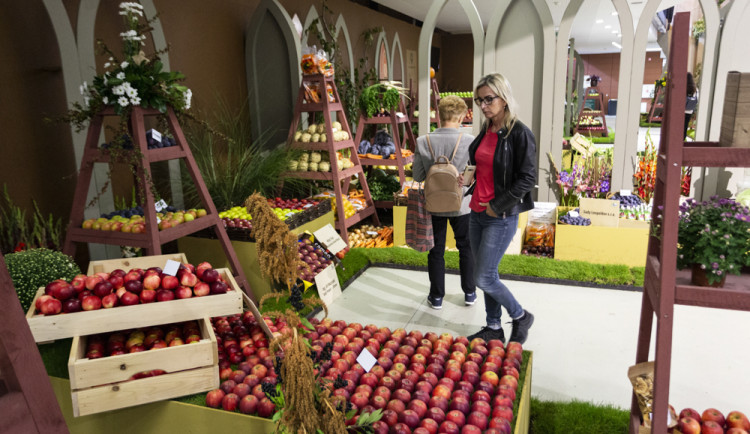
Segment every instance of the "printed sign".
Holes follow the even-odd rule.
[[[356,360],[364,369],[366,372],[370,372],[373,366],[376,364],[377,360],[367,349],[363,349],[358,356]]]
[[[176,261],[171,260],[167,260],[167,262],[163,269],[162,273],[167,275],[176,276],[176,274],[180,267],[181,263]]]
[[[581,198],[579,204],[580,216],[591,219],[591,224],[595,226],[618,227],[619,223],[619,208],[620,202],[616,200],[601,199]]]
[[[162,199],[155,203],[155,206],[156,212],[160,212],[166,208],[168,207],[167,203]]]
[[[161,142],[162,141],[162,137],[161,133],[154,129],[150,129],[147,133],[147,135],[148,135],[157,142]]]
[[[337,297],[341,295],[342,291],[336,274],[334,265],[331,264],[315,276],[315,281],[320,298],[326,305],[330,305]]]
[[[334,255],[348,246],[336,230],[333,228],[331,224],[327,224],[327,225],[318,230],[313,232],[314,237],[325,246]]]

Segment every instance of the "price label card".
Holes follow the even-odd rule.
[[[378,234],[378,232],[374,231],[366,231],[367,234],[373,236],[377,236]]]
[[[568,213],[570,216],[576,218],[574,217],[579,217],[579,213],[575,211],[569,211]]]
[[[618,227],[619,221],[619,201],[615,200],[585,198],[581,198],[579,202],[579,208],[581,216],[591,219],[592,226],[597,226]]]
[[[620,192],[620,196],[624,197],[625,196],[630,196],[632,193],[632,191],[628,189],[621,189]]]
[[[319,295],[322,301],[328,305],[330,305],[342,292],[335,270],[335,266],[331,264],[314,277]]]
[[[162,138],[162,137],[161,133],[154,129],[150,129],[147,134],[150,134],[151,138],[158,142],[161,142]]]
[[[331,224],[327,224],[327,225],[318,230],[313,233],[316,239],[322,243],[331,253],[335,254],[348,246],[346,242],[342,238],[335,230]]]
[[[176,276],[176,274],[180,267],[181,263],[176,261],[171,260],[167,260],[167,262],[163,268],[163,274],[171,275],[172,276]]]
[[[363,349],[357,357],[356,360],[364,369],[367,373],[373,368],[377,361],[377,360],[367,349]]]
[[[157,212],[160,212],[168,206],[166,202],[162,199],[155,203],[155,208]]]
[[[397,112],[396,115],[399,118],[403,118],[406,116],[401,112]]]

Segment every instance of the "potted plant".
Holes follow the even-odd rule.
[[[708,201],[698,202],[691,198],[687,200],[679,207],[678,251],[677,264],[679,269],[692,268],[693,274],[693,284],[704,286],[722,286],[728,272],[739,276],[743,266],[750,266],[750,208],[744,206],[732,199],[725,199],[714,196]]]
[[[405,89],[401,87],[399,82],[385,81],[368,86],[362,91],[359,101],[360,108],[365,115],[369,118],[377,114],[382,115],[389,115],[386,111],[390,112],[398,109],[401,96],[408,97],[405,92]]]

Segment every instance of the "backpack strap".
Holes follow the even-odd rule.
[[[455,145],[453,151],[450,161],[451,165],[456,153],[462,137],[462,133],[460,133]]]
[[[460,133],[453,150],[449,161],[452,165],[452,162],[454,158],[461,140],[462,136],[463,133]],[[434,162],[436,162],[435,155],[429,138],[429,134],[428,134],[426,135],[425,135],[427,142],[433,161]]]
[[[430,151],[432,158],[433,162],[435,162],[436,161],[434,152],[429,138],[429,134],[425,135],[427,141],[428,147]]]

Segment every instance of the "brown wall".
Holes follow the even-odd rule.
[[[76,166],[69,126],[65,124],[45,124],[44,117],[63,114],[68,104],[65,95],[59,47],[46,9],[41,0],[31,0],[23,2],[0,2],[0,60],[4,66],[0,70],[0,79],[5,83],[0,110],[0,151],[0,184],[7,183],[11,198],[27,211],[32,209],[32,198],[36,200],[44,213],[51,212],[67,221],[75,183]],[[231,107],[239,107],[246,102],[247,90],[245,71],[245,31],[260,0],[227,0],[209,5],[203,0],[181,0],[178,8],[175,1],[155,0],[165,37],[170,46],[169,57],[171,69],[183,72],[186,77],[185,83],[193,92],[193,111],[199,118],[209,118],[217,106],[217,98],[221,98]],[[374,59],[374,44],[366,51],[361,35],[364,30],[377,25],[385,28],[389,53],[392,48],[394,35],[398,32],[404,58],[407,50],[417,50],[420,29],[415,25],[387,16],[346,0],[328,0],[327,5],[336,15],[326,17],[331,23],[341,13],[345,18],[353,47],[355,65],[359,58]],[[101,38],[115,53],[120,51],[121,18],[117,13],[119,2],[100,2],[94,38]],[[311,6],[310,0],[280,0],[291,18],[296,12],[303,23]],[[126,171],[116,175],[116,180],[125,180],[125,186],[114,190],[116,195],[130,197],[129,176]],[[79,1],[72,0],[63,2],[75,30]],[[106,58],[97,55],[97,68],[100,73]],[[153,51],[153,40],[149,36],[145,52]],[[268,53],[270,61],[284,53]],[[322,2],[312,2],[320,14]]]
[[[603,93],[605,109],[610,99],[618,99],[620,57],[620,53],[605,53],[603,54],[596,54],[580,55],[584,63],[584,75],[599,75],[602,79],[598,86],[599,90]],[[645,63],[643,84],[653,84],[662,74],[662,60],[659,52],[647,52],[645,56]]]
[[[442,40],[440,70],[436,76],[441,91],[469,91],[473,90],[473,73],[474,43],[472,34],[461,34],[459,35],[443,35]]]

